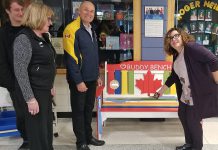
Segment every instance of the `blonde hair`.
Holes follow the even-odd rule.
[[[53,10],[51,8],[44,4],[40,3],[31,3],[27,8],[25,11],[22,22],[22,25],[30,28],[33,29],[37,30],[41,30],[45,24],[48,18],[48,17],[52,17],[54,14]]]
[[[173,31],[177,31],[181,36],[184,46],[185,45],[189,42],[194,42],[195,40],[195,38],[191,35],[187,33],[183,30],[179,28],[171,28],[166,34],[164,40],[164,48],[165,52],[169,55],[173,55],[179,53],[170,45],[170,41],[171,41],[169,37],[170,37],[170,35]]]

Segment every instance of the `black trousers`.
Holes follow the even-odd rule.
[[[187,105],[181,102],[179,102],[179,108],[178,112],[179,118],[182,124],[184,130],[185,138],[185,142],[192,145],[192,148],[194,148],[197,150],[201,150],[203,146],[203,133],[202,124],[200,123],[202,119],[201,119],[192,106]]]
[[[25,112],[22,105],[20,105],[19,101],[24,101],[24,98],[23,98],[21,93],[16,91],[17,90],[11,90],[9,91],[10,95],[10,96],[12,100],[13,104],[16,114],[16,124],[17,128],[20,133],[20,134],[24,141],[28,141],[27,136],[25,124]]]
[[[88,89],[86,92],[80,92],[78,91],[75,83],[69,83],[71,102],[72,114],[73,130],[77,139],[77,140],[76,144],[79,145],[83,144],[87,144],[87,141],[91,139],[92,135],[92,129],[91,125],[92,119],[92,111],[94,107],[96,90],[96,85],[97,85],[96,81],[92,81],[88,82],[85,82],[86,85]]]
[[[31,115],[28,111],[28,107],[25,101],[24,100],[20,100],[19,102],[25,112],[25,122],[27,135],[30,146],[30,150],[53,150],[53,145],[52,147],[53,139],[53,123],[52,104],[52,100],[51,91],[49,90],[43,90],[33,89],[33,92],[35,97],[38,102],[39,106],[39,113],[36,115]],[[21,93],[20,96],[22,95]]]

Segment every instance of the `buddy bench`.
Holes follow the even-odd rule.
[[[105,64],[105,88],[101,87],[97,90],[96,95],[101,95],[99,91],[103,91],[102,96],[97,96],[98,102],[97,106],[98,122],[98,138],[100,139],[102,135],[103,125],[107,118],[177,118],[178,102],[177,100],[175,87],[174,85],[169,89],[157,100],[152,97],[157,90],[162,86],[169,75],[172,67],[172,63],[164,61],[131,61],[129,62],[123,62],[119,64]]]

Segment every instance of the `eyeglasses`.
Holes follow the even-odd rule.
[[[172,36],[168,36],[168,37],[170,40],[177,39],[180,37],[180,34],[176,34]]]

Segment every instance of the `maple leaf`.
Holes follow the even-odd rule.
[[[148,74],[144,74],[144,80],[142,79],[136,80],[136,84],[135,86],[139,88],[141,90],[141,94],[146,93],[148,93],[148,96],[150,96],[150,93],[155,93],[157,89],[161,87],[162,86],[161,81],[162,80],[155,79],[154,81],[154,74],[151,73],[150,70],[146,73]]]

